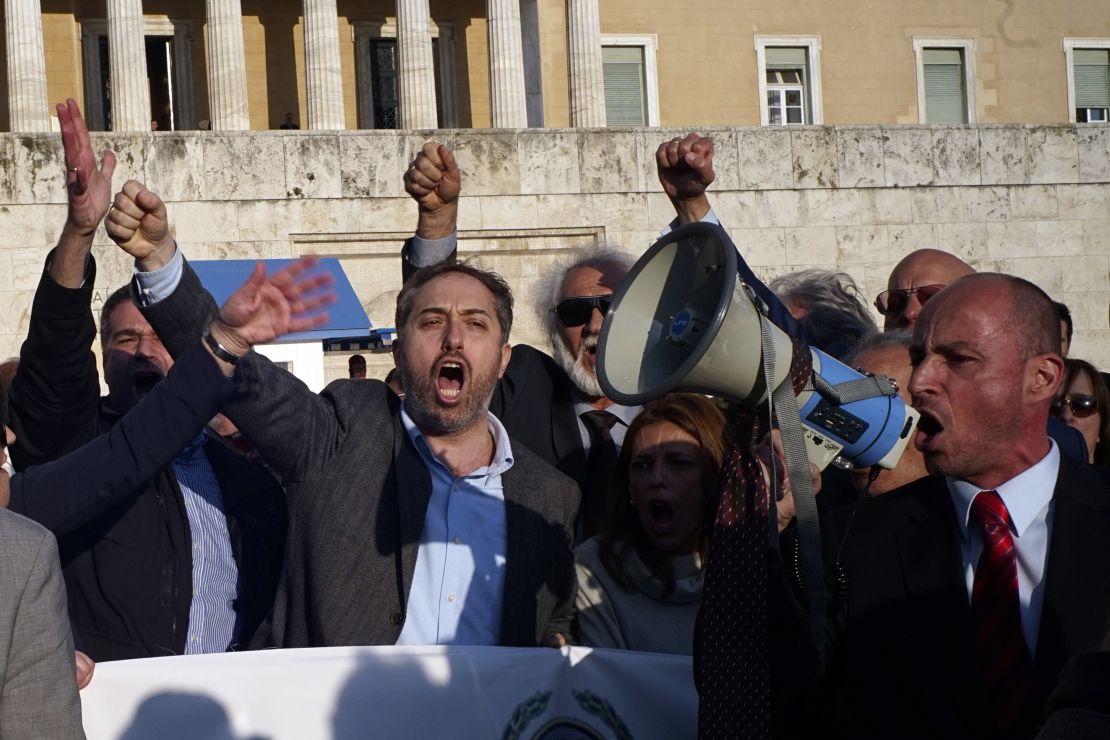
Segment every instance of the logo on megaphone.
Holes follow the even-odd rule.
[[[655,243],[636,263],[615,295],[598,343],[598,380],[607,397],[621,404],[636,405],[676,390],[721,396],[748,407],[759,406],[780,383],[788,382],[794,345],[790,337],[765,317],[766,309],[749,287],[738,278],[736,249],[724,230],[715,224],[695,223],[677,229]],[[797,398],[809,460],[822,469],[834,460],[843,465],[895,467],[911,437],[919,415],[903,403],[891,381],[881,377],[868,384],[866,377],[823,352],[810,347],[814,376]],[[774,361],[768,365],[763,346],[774,352]],[[769,379],[765,370],[774,366]]]

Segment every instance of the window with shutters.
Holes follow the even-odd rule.
[[[757,36],[755,42],[759,80],[760,116],[762,125],[798,125],[822,123],[820,80],[820,41],[818,37]]]
[[[1068,89],[1070,120],[1079,123],[1107,123],[1110,119],[1110,39],[1065,39],[1065,52],[1068,71]]]
[[[655,36],[604,35],[602,37],[602,56],[607,126],[611,127],[634,126],[659,126],[655,60]]]
[[[969,39],[928,39],[914,38],[913,46],[917,62],[918,110],[920,123],[939,124],[962,124],[975,122],[974,89],[974,42]]]

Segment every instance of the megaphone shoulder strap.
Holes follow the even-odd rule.
[[[797,534],[802,582],[808,610],[812,641],[818,652],[823,648],[825,631],[825,614],[826,610],[820,527],[797,399],[795,383],[804,384],[812,374],[812,362],[808,347],[803,343],[795,342],[790,376],[770,392],[769,401],[771,416],[777,420],[789,473],[796,516]],[[761,340],[765,381],[769,389],[775,373],[776,358],[771,326],[768,317],[760,315]],[[772,491],[776,490],[775,467],[771,465]],[[772,526],[776,526],[777,516],[770,516]]]

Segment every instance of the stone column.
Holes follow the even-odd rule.
[[[240,0],[206,0],[207,18],[207,53],[211,130],[247,130],[250,126],[246,75],[245,52],[241,6]]]
[[[6,45],[10,123],[13,132],[41,132],[50,130],[50,111],[47,99],[43,33],[39,0],[5,0]]]
[[[528,125],[524,73],[524,68],[520,19],[519,0],[487,0],[487,21],[488,27],[492,126],[496,128],[524,128]]]
[[[567,19],[569,54],[571,121],[572,127],[604,127],[606,123],[605,97],[598,0],[567,0]]]
[[[150,131],[150,120],[149,85],[146,60],[143,13],[141,0],[107,0],[107,25],[109,52],[110,93],[112,113],[112,130],[117,131]]]
[[[316,130],[337,130],[345,128],[336,0],[304,0],[303,5],[308,128]]]
[[[429,7],[428,0],[396,0],[397,45],[398,53],[397,63],[400,100],[400,127],[405,129],[422,128],[437,128],[438,124]]]

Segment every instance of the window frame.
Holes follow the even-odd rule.
[[[371,41],[397,40],[396,19],[390,16],[385,22],[356,21],[351,24],[352,42],[354,46],[356,82],[356,119],[358,128],[362,130],[373,130],[373,100],[374,92],[370,72],[370,58],[367,54]],[[459,128],[459,113],[457,100],[455,54],[455,28],[453,22],[438,22],[430,20],[431,38],[438,41],[433,50],[437,67],[435,78],[439,128]]]
[[[1079,49],[1087,49],[1110,50],[1110,38],[1096,38],[1064,37],[1063,44],[1065,59],[1067,89],[1068,121],[1073,124],[1077,123],[1076,116],[1076,101],[1074,71],[1074,50]],[[1099,122],[1090,122],[1096,125],[1108,125],[1104,120]]]
[[[801,125],[823,125],[823,99],[821,81],[821,36],[811,36],[756,35],[754,39],[757,67],[757,77],[761,126],[770,126],[770,111],[767,94],[768,93],[766,55],[766,47],[804,47],[806,51],[809,93],[808,98],[812,120]],[[785,123],[781,125],[799,125]],[[808,96],[803,95],[803,101]]]
[[[975,125],[978,119],[976,99],[976,42],[975,38],[957,37],[915,37],[911,40],[915,57],[918,121],[922,124],[928,124],[924,72],[924,52],[926,48],[957,49],[962,51],[965,103],[967,114],[967,121],[962,124],[934,124],[938,125]]]
[[[646,126],[653,127],[660,127],[660,108],[657,69],[657,60],[658,38],[656,34],[600,34],[600,47],[608,46],[639,47],[643,48],[647,121]]]

